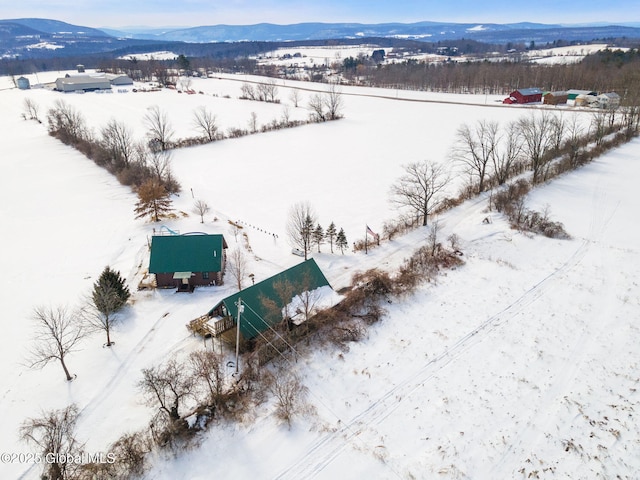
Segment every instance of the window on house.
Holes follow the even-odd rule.
[[[209,279],[209,272],[202,272],[202,278],[205,280]]]

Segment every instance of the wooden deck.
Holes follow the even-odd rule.
[[[221,318],[211,325],[210,321],[213,318],[205,314],[191,321],[187,324],[187,328],[194,333],[202,336],[206,338],[211,336],[218,337],[223,333],[234,328],[235,326],[235,320],[230,316]]]

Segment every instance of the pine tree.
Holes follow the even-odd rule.
[[[340,249],[342,254],[344,254],[344,249],[348,248],[348,242],[345,234],[343,229],[341,228],[336,237],[336,244],[339,249]]]
[[[170,195],[164,186],[156,179],[150,179],[140,186],[137,193],[139,198],[135,208],[136,218],[142,218],[149,215],[153,221],[158,222],[161,217],[166,215],[172,211]]]
[[[331,251],[331,253],[334,253],[333,248],[337,233],[336,227],[334,223],[335,222],[331,222],[325,233],[325,238],[329,240]]]
[[[312,237],[313,243],[317,245],[318,249],[318,253],[320,253],[320,248],[321,244],[323,241],[325,236],[324,231],[320,224],[318,224],[314,230],[312,234]]]
[[[124,306],[131,295],[129,290],[119,272],[114,270],[107,266],[103,271],[98,279],[94,284],[92,295],[93,313],[88,317],[89,322],[96,327],[105,331],[107,336],[107,346],[111,346],[110,331],[114,321],[114,314]]]

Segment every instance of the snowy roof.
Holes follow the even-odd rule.
[[[516,91],[525,96],[534,95],[543,93],[541,89],[536,87],[531,87],[533,88],[528,88],[520,89],[516,90]]]
[[[214,311],[223,304],[227,311],[237,322],[238,314],[238,308],[237,303],[239,298],[245,307],[241,314],[240,331],[245,339],[253,338],[282,320],[281,316],[275,317],[264,304],[264,300],[271,300],[280,307],[284,303],[288,304],[297,296],[305,292],[310,292],[324,286],[330,286],[326,278],[316,263],[314,259],[309,259],[299,264],[228,297],[219,302],[208,312],[211,317]],[[288,298],[284,302],[282,297],[285,292]]]

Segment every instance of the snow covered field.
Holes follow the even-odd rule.
[[[344,353],[331,349],[310,353],[293,366],[305,380],[316,415],[295,422],[291,431],[275,422],[269,402],[256,410],[253,424],[213,427],[203,438],[201,448],[177,458],[156,458],[148,479],[267,478],[587,478],[633,478],[640,469],[640,429],[634,415],[639,406],[640,351],[639,229],[634,225],[640,141],[636,140],[590,165],[532,192],[529,206],[540,209],[549,203],[553,218],[562,222],[574,239],[561,241],[514,233],[497,214],[488,225],[485,199],[475,199],[442,216],[443,236],[459,234],[466,264],[404,299],[393,299],[382,322],[371,329],[368,339]],[[65,95],[40,89],[23,92],[11,88],[8,79],[0,79],[0,127],[3,140],[0,221],[5,233],[1,258],[4,347],[0,351],[0,452],[28,452],[16,434],[23,419],[75,402],[81,410],[78,435],[90,452],[99,452],[125,432],[145,427],[152,413],[135,387],[141,371],[171,354],[202,348],[203,342],[188,333],[184,325],[233,291],[233,286],[197,289],[191,296],[166,291],[137,292],[113,335],[116,345],[105,349],[100,333],[87,338],[68,362],[77,379],[67,384],[58,364],[34,371],[24,366],[33,308],[38,305],[78,304],[106,265],[121,271],[134,290],[148,261],[147,241],[155,225],[132,218],[136,196],[77,152],[46,135],[46,126],[20,119],[26,96],[39,104],[41,116],[60,97],[77,108],[96,131],[112,118],[126,122],[140,139],[144,137],[143,113],[155,104],[168,112],[177,137],[193,136],[192,111],[202,104],[213,110],[222,128],[246,127],[252,111],[262,124],[281,117],[287,104],[292,118],[306,118],[308,96],[324,86],[287,81],[279,86],[280,105],[237,100],[242,82],[260,79],[231,75],[220,79],[192,79],[196,95],[163,92]],[[504,124],[523,115],[524,110],[495,104],[498,97],[442,95],[344,87],[344,120],[255,135],[173,152],[173,169],[184,190],[173,202],[177,210],[190,214],[194,198],[205,199],[213,208],[203,225],[195,214],[162,223],[173,230],[224,233],[232,248],[236,246],[226,219],[245,221],[254,255],[249,266],[258,281],[298,262],[284,238],[287,211],[294,202],[308,200],[318,212],[320,223],[344,227],[350,242],[363,237],[366,224],[376,230],[396,214],[387,200],[389,188],[406,163],[426,159],[446,161],[458,125],[491,118]],[[365,254],[313,254],[335,289],[346,285],[353,272],[371,267],[392,268],[425,240],[428,232],[421,229]],[[39,467],[16,463],[0,465],[0,478],[38,478]],[[301,107],[292,107],[290,88],[301,88]]]

